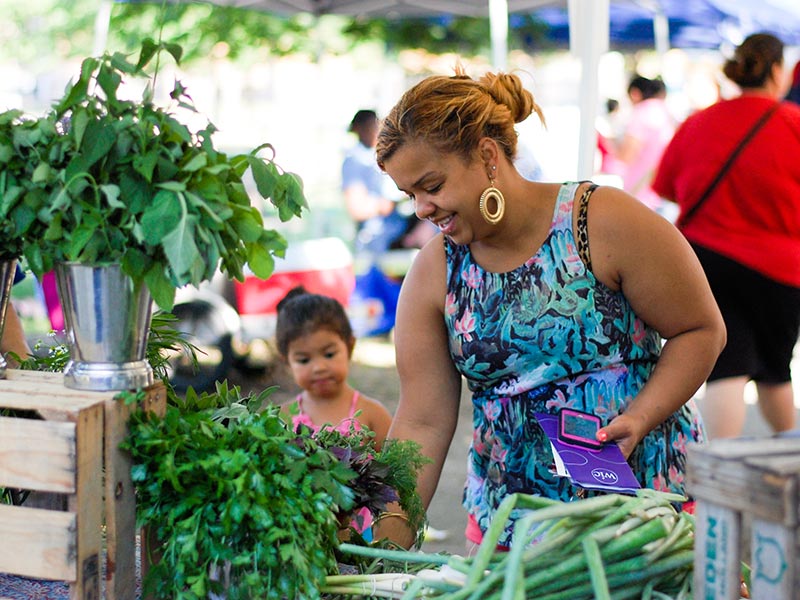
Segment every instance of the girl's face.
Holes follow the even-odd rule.
[[[346,382],[349,370],[350,352],[351,348],[338,334],[328,329],[322,329],[300,337],[289,343],[287,355],[288,364],[295,382],[312,396],[325,398],[336,396]]]
[[[489,184],[486,168],[481,162],[475,161],[468,165],[462,158],[454,154],[444,154],[421,142],[414,142],[403,146],[384,164],[384,168],[400,190],[407,194],[415,203],[415,211],[418,218],[430,220],[440,231],[458,244],[470,243],[475,237],[474,224],[482,221],[478,208],[480,195]]]

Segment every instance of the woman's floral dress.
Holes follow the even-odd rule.
[[[550,232],[541,248],[523,265],[508,273],[489,273],[474,262],[469,247],[456,245],[445,238],[448,280],[445,315],[450,341],[450,354],[473,394],[473,439],[470,449],[463,505],[485,532],[497,507],[507,495],[518,492],[569,501],[579,492],[567,479],[554,475],[550,445],[533,414],[537,412],[555,413],[564,406],[598,414],[605,424],[622,412],[643,386],[653,370],[661,350],[661,337],[637,317],[622,294],[611,290],[597,280],[580,259],[572,229],[574,197],[579,183],[565,183],[559,191]],[[687,442],[704,440],[704,432],[692,400],[646,436],[628,459],[641,486],[683,493]],[[512,526],[508,527],[498,543],[510,545]]]

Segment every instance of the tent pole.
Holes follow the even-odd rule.
[[[505,70],[507,65],[508,43],[508,4],[507,0],[489,0],[489,11],[492,54],[492,63],[495,69],[499,71]]]
[[[110,22],[113,0],[100,0],[98,11],[95,18],[94,31],[93,56],[99,56],[106,52],[108,35],[110,27]]]
[[[601,55],[608,51],[609,37],[609,0],[569,0],[570,50],[581,61],[581,74],[578,103],[580,114],[580,125],[578,147],[577,179],[581,180],[591,178],[595,171],[594,165],[597,141],[596,121],[599,101],[599,66]]]

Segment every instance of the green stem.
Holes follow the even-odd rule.
[[[372,558],[379,558],[396,562],[423,563],[439,565],[447,564],[451,556],[418,552],[398,550],[390,550],[378,548],[362,546],[346,543],[341,543],[338,548],[344,553]]]
[[[596,600],[610,600],[610,592],[598,544],[592,537],[585,537],[582,542],[583,549],[589,570],[589,573]]]

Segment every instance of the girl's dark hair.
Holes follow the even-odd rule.
[[[311,293],[301,286],[297,286],[289,291],[277,305],[276,341],[280,355],[285,357],[288,353],[288,348],[290,343],[300,337],[322,329],[327,329],[340,336],[343,341],[349,346],[353,338],[352,328],[347,315],[342,304],[332,297]]]
[[[736,50],[733,58],[726,61],[723,67],[723,71],[726,77],[742,88],[759,88],[763,86],[771,74],[773,64],[783,64],[783,57],[784,45],[782,41],[773,35],[765,33],[759,33],[748,36]]]

